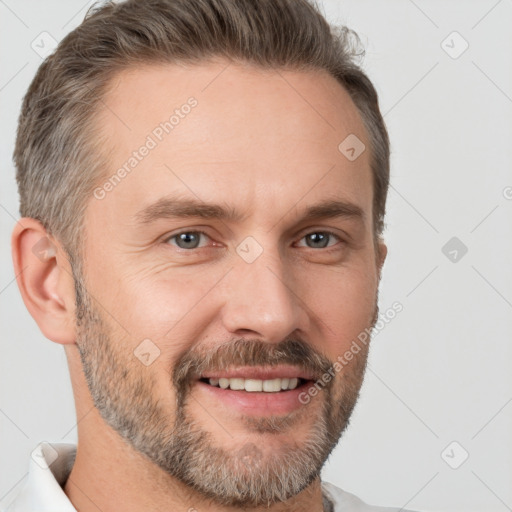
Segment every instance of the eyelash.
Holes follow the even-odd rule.
[[[186,230],[175,234],[163,240],[164,245],[171,240],[175,239],[183,234],[198,234],[203,235],[208,238],[210,238],[206,232],[199,230]],[[328,235],[336,239],[340,242],[344,241],[339,235],[331,231],[327,230],[314,230],[303,235],[300,239],[301,240],[309,235],[314,234],[321,234]],[[337,250],[332,248],[338,244],[334,244],[333,246],[329,246],[322,248],[315,249],[310,247],[305,247],[314,250],[324,249],[324,251]],[[190,249],[186,249],[176,246],[176,248],[182,251],[187,252],[193,252],[191,251],[202,249],[201,247],[194,248]]]

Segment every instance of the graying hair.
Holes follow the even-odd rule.
[[[107,145],[94,121],[111,78],[121,70],[147,63],[200,63],[217,56],[266,68],[300,70],[326,70],[346,89],[360,113],[371,143],[371,167],[373,175],[373,234],[378,237],[383,232],[386,200],[389,181],[389,139],[379,107],[377,92],[357,61],[364,54],[358,36],[348,28],[330,26],[316,5],[304,0],[130,0],[118,4],[111,2],[91,8],[82,23],[62,40],[53,54],[42,63],[25,96],[19,120],[14,156],[20,199],[20,214],[40,221],[50,235],[59,241],[74,265],[81,266],[85,236],[83,218],[94,188],[106,173],[106,160],[101,149]]]

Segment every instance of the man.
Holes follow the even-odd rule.
[[[15,149],[21,217],[12,234],[13,260],[23,301],[46,337],[64,346],[69,365],[77,412],[79,446],[44,442],[33,452],[29,479],[9,511],[237,511],[378,511],[353,495],[319,479],[321,469],[346,428],[362,383],[368,352],[368,334],[378,318],[378,285],[386,253],[382,232],[389,175],[389,143],[373,85],[354,62],[353,36],[348,30],[332,31],[319,12],[305,0],[133,0],[98,7],[66,38],[40,68],[24,100]]]

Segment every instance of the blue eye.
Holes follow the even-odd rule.
[[[176,244],[179,248],[184,249],[194,249],[198,248],[199,242],[202,235],[207,236],[204,232],[198,231],[184,231],[186,232],[179,233],[168,238],[167,241],[176,239]]]
[[[328,247],[329,239],[336,238],[339,242],[340,238],[337,235],[331,232],[327,231],[315,231],[317,232],[312,232],[306,235],[302,238],[311,242],[311,245],[308,244],[308,247],[313,248],[320,248],[320,249]]]

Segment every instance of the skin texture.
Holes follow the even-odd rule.
[[[41,260],[31,250],[46,232],[36,219],[21,218],[12,235],[13,258],[24,302],[46,337],[65,346],[76,404],[79,442],[76,460],[64,491],[79,511],[197,510],[202,511],[260,510],[321,512],[320,469],[346,427],[363,379],[367,350],[361,350],[310,402],[285,415],[245,414],[212,398],[196,382],[198,365],[213,369],[251,365],[293,364],[321,375],[376,318],[378,285],[387,247],[381,242],[376,246],[372,229],[372,181],[368,149],[352,163],[337,148],[350,133],[370,146],[361,118],[347,93],[328,73],[260,69],[247,65],[215,61],[195,66],[155,65],[124,71],[114,78],[97,118],[97,127],[105,137],[106,177],[111,176],[173,111],[193,96],[198,103],[102,200],[91,196],[85,219],[86,244],[82,275],[75,275],[57,240],[53,240],[57,253]],[[162,218],[150,224],[137,224],[136,213],[162,196],[169,195],[218,204],[241,213],[243,219]],[[361,209],[362,217],[300,220],[307,206],[334,199],[348,201]],[[160,351],[148,366],[133,354],[144,339]],[[250,236],[262,253],[249,264],[236,249]],[[173,234],[203,231],[196,248],[182,248]],[[326,248],[308,234],[334,232]]]

